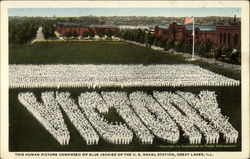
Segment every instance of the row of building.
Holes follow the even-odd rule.
[[[74,32],[79,36],[84,34],[84,33],[92,31],[95,35],[97,35],[101,32],[111,32],[113,34],[119,31],[119,27],[115,26],[101,25],[85,25],[74,23],[57,23],[56,26],[56,31],[60,33],[63,36],[65,36],[67,32]]]
[[[200,42],[208,40],[212,42],[217,46],[224,46],[226,47],[239,49],[241,45],[241,30],[240,25],[221,25],[209,26],[195,25],[195,40],[196,42]],[[156,26],[154,30],[154,33],[156,37],[158,37],[162,38],[166,40],[180,40],[178,41],[192,40],[193,37],[192,32],[193,27],[192,24],[188,25],[185,25],[174,23],[171,24],[166,26]]]
[[[241,26],[234,21],[234,23],[230,25],[195,25],[195,41],[200,42],[208,40],[212,42],[217,46],[224,46],[226,47],[240,49],[241,45]],[[166,40],[177,40],[181,41],[192,40],[193,37],[192,34],[193,25],[191,24],[186,25],[180,24],[173,22],[172,24],[161,26],[163,25],[158,25],[154,28],[152,33],[157,37]],[[82,35],[87,32],[92,31],[96,36],[101,32],[109,32],[113,34],[117,32],[121,29],[124,29],[124,26],[121,28],[117,26],[98,25],[94,25],[88,26],[79,24],[69,23],[56,23],[56,30],[63,36],[65,36],[67,32],[74,32],[78,35]]]

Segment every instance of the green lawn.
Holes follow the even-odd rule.
[[[130,63],[142,63],[146,64],[153,63],[174,63],[184,61],[180,56],[166,56],[163,54],[158,54],[157,55],[158,51],[154,51],[148,48],[138,46],[124,42],[114,41],[107,42],[103,41],[87,41],[83,42],[73,41],[64,41],[60,42],[38,42],[34,44],[24,45],[16,47],[10,47],[9,58],[9,63],[14,64],[39,64],[70,63]]]
[[[237,151],[241,150],[241,86],[237,87],[168,87],[154,88],[150,87],[142,88],[108,88],[96,89],[96,91],[120,90],[128,92],[142,90],[150,93],[154,90],[158,90],[175,91],[179,90],[192,92],[197,94],[202,90],[208,90],[215,91],[217,95],[217,99],[223,115],[229,116],[229,121],[239,132],[239,136],[238,143],[232,148],[185,148],[181,149],[175,148],[159,148],[167,144],[157,139],[153,145],[145,145],[139,144],[138,139],[135,138],[131,145],[116,145],[108,143],[101,139],[99,145],[91,146],[86,146],[84,141],[64,113],[64,118],[71,134],[70,144],[67,146],[60,146],[56,141],[41,125],[18,101],[17,96],[19,92],[28,91],[34,92],[39,99],[40,93],[46,90],[57,91],[57,89],[40,89],[36,88],[30,89],[9,89],[9,118],[10,122],[9,129],[9,139],[10,143],[9,148],[10,151],[217,151],[228,151],[233,150]],[[188,63],[198,64],[202,67],[224,75],[236,79],[241,79],[241,74],[212,65],[198,61],[194,62],[187,62],[183,57],[164,53],[124,42],[114,41],[88,41],[84,42],[76,41],[67,41],[63,42],[41,42],[19,46],[9,48],[9,64],[56,64],[61,63],[65,64],[86,63],[93,63],[97,64],[101,63],[142,64],[158,64],[163,63],[167,64]],[[86,88],[60,88],[60,91],[69,91],[76,100],[81,92],[90,90]],[[122,121],[113,109],[109,114],[104,117],[111,121]],[[177,145],[189,145],[186,139],[182,138]],[[222,140],[219,144],[225,144]]]

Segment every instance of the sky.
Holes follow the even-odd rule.
[[[193,16],[197,17],[208,16],[224,16],[233,17],[235,14],[237,17],[241,17],[241,9],[239,8],[9,8],[8,11],[9,16],[44,16],[51,17],[54,15],[57,17],[61,17],[86,16],[90,15],[97,16],[155,16],[176,17],[186,17]]]

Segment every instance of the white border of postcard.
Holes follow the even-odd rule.
[[[114,156],[103,157],[99,156],[92,156],[88,154],[102,153],[100,152],[45,152],[48,153],[57,153],[57,157],[53,156],[46,156],[41,157],[30,156],[32,157],[24,156],[17,156],[15,152],[9,152],[9,128],[8,122],[9,120],[8,111],[8,71],[8,8],[116,8],[162,8],[164,7],[169,8],[173,7],[177,8],[186,7],[184,8],[207,7],[237,7],[241,8],[241,15],[242,53],[242,151],[232,152],[171,152],[177,155],[178,153],[185,156],[174,157],[177,158],[246,158],[250,158],[249,149],[249,1],[238,1],[233,1],[104,1],[33,1],[2,1],[1,4],[1,66],[1,130],[1,149],[0,158],[4,159],[9,158],[13,159],[16,158],[28,158],[32,159],[39,158],[101,158],[174,158],[170,154],[170,152],[148,152],[157,157],[152,156],[148,157],[142,155],[143,152],[105,152],[114,154]],[[72,154],[72,156],[60,156],[60,154]],[[199,153],[206,156],[201,157]],[[37,153],[35,152],[26,152],[29,153]],[[42,152],[38,152],[40,155]],[[163,155],[158,155],[160,153]],[[197,156],[193,155],[197,154]]]

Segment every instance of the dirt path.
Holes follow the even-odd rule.
[[[37,31],[36,38],[34,40],[33,39],[31,43],[33,43],[37,41],[45,40],[44,36],[42,32],[42,27],[39,27]]]

